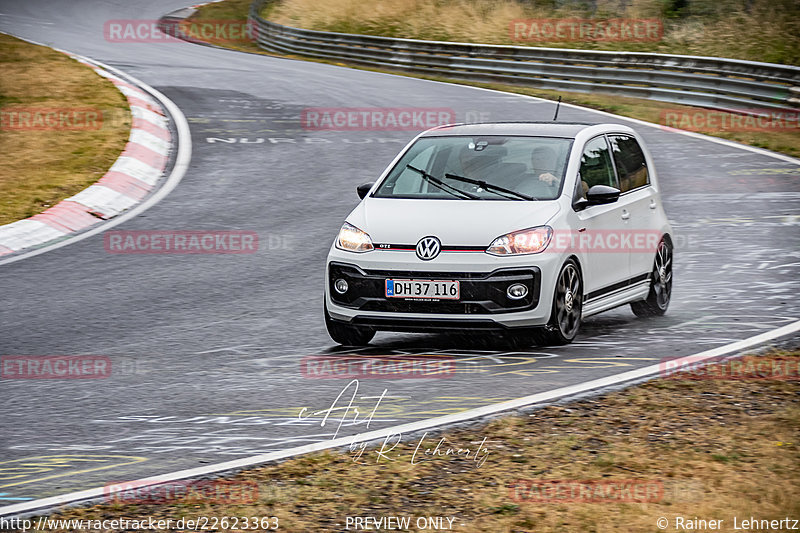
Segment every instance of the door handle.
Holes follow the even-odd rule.
[[[628,220],[630,217],[630,213],[626,211],[623,211],[621,218],[624,220]]]
[[[654,210],[657,208],[657,204],[655,200],[651,200],[650,205],[649,203],[649,208],[653,210]]]

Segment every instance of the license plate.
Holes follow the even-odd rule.
[[[387,298],[399,298],[422,299],[439,300],[443,299],[456,300],[460,299],[460,286],[459,281],[427,280],[391,279],[386,279],[385,292]]]

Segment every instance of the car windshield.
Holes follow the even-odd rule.
[[[499,200],[513,201],[552,200],[559,196],[572,140],[562,138],[519,136],[443,136],[439,137],[423,137],[417,140],[401,158],[375,192],[374,197],[388,198]]]

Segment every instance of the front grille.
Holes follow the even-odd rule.
[[[357,310],[408,313],[473,314],[490,314],[522,311],[534,308],[538,303],[540,288],[540,272],[538,267],[506,269],[501,269],[486,273],[397,271],[379,270],[362,270],[352,265],[332,262],[329,266],[329,295],[339,305]],[[385,279],[403,279],[458,280],[460,284],[460,300],[421,301],[412,299],[385,298]],[[528,294],[520,300],[509,299],[505,291],[512,283],[522,283],[528,286]],[[343,295],[336,292],[333,285],[338,278],[348,282],[348,291]]]

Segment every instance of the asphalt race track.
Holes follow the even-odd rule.
[[[81,54],[128,72],[166,94],[183,112],[190,123],[193,151],[190,167],[180,184],[160,203],[115,230],[247,230],[259,233],[260,250],[250,255],[118,255],[105,252],[102,235],[0,267],[0,355],[106,355],[114,362],[111,377],[97,380],[0,380],[0,506],[282,449],[330,438],[336,426],[321,427],[319,417],[299,420],[301,407],[315,412],[330,406],[347,381],[303,377],[302,357],[340,351],[325,333],[321,310],[325,255],[344,217],[357,202],[356,185],[373,180],[415,132],[312,132],[301,129],[300,114],[305,107],[449,107],[463,120],[476,116],[495,121],[552,118],[553,103],[470,88],[308,62],[246,54],[187,43],[112,43],[104,40],[103,25],[108,19],[155,19],[186,4],[186,0],[99,1],[0,0],[0,30]],[[364,355],[435,354],[456,356],[456,373],[446,379],[361,380],[357,396],[375,397],[388,390],[370,428],[379,428],[528,395],[728,344],[796,321],[800,315],[800,167],[785,160],[652,127],[632,124],[646,139],[656,161],[668,214],[676,231],[675,287],[670,311],[664,319],[640,320],[626,307],[588,319],[577,341],[568,347],[504,351],[447,336],[379,334]],[[618,121],[589,111],[562,107],[560,121]],[[339,436],[360,432],[364,427],[345,423]],[[368,398],[357,401],[367,412],[376,401]],[[18,468],[21,462],[39,462],[42,468]]]

